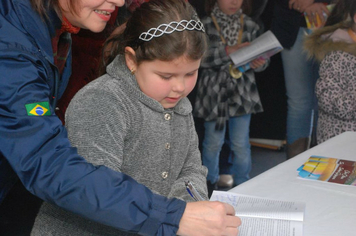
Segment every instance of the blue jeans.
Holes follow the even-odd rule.
[[[315,83],[319,76],[318,72],[319,66],[314,60],[308,60],[306,55],[303,49],[303,45],[306,29],[301,27],[298,34],[296,41],[291,49],[284,49],[281,53],[283,64],[284,73],[288,108],[287,113],[287,143],[290,144],[300,138],[310,137],[313,123],[316,124],[313,119],[313,111],[316,113],[317,107],[317,103],[315,93]],[[315,113],[314,117],[318,117]]]
[[[249,140],[249,129],[251,117],[251,113],[243,116],[233,117],[229,119],[229,137],[230,141],[229,145],[232,153],[232,166],[231,171],[234,180],[234,184],[237,185],[246,181],[250,178],[249,174],[251,170],[251,150]],[[203,163],[208,169],[208,173],[207,180],[215,184],[219,178],[219,155],[225,140],[226,124],[223,130],[215,130],[216,121],[207,121],[204,123],[205,133],[202,148],[202,155]]]

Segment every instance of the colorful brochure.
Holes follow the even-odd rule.
[[[328,16],[324,11],[322,16],[321,16],[318,14],[316,14],[316,24],[315,24],[312,22],[310,22],[308,17],[306,13],[304,13],[305,20],[307,25],[307,28],[311,30],[317,29],[323,26],[321,19],[321,17],[324,18],[324,22],[325,22]],[[330,13],[336,4],[330,4],[326,6]]]
[[[298,177],[305,179],[322,181],[326,182],[339,184],[356,186],[356,162],[352,161],[334,158],[319,156],[311,156],[302,166],[298,168]]]

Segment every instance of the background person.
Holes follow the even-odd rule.
[[[232,154],[232,163],[231,172],[233,176],[234,185],[240,184],[248,180],[251,167],[251,150],[249,140],[249,127],[252,113],[262,112],[263,111],[255,80],[254,71],[262,71],[267,67],[266,60],[260,59],[256,59],[251,62],[251,68],[242,74],[241,78],[234,78],[229,71],[229,67],[232,63],[229,54],[245,46],[258,36],[259,28],[258,24],[242,13],[242,8],[243,0],[234,1],[226,0],[213,0],[207,2],[208,11],[207,9],[208,16],[202,19],[209,38],[209,47],[206,58],[202,61],[201,70],[197,87],[197,94],[194,109],[194,115],[199,118],[203,118],[205,131],[202,147],[202,154],[203,164],[208,167],[208,190],[210,195],[215,188],[219,179],[219,158],[222,147],[225,141],[226,125],[228,121],[229,135],[229,144]]]
[[[304,12],[313,13],[321,13],[330,14],[324,3],[330,3],[330,0],[275,0],[275,4],[274,9],[271,30],[284,48],[281,53],[285,81],[287,100],[287,144],[286,149],[287,159],[291,158],[306,150],[310,147],[312,131],[312,127],[316,124],[313,120],[313,112],[317,113],[317,104],[314,90],[316,81],[318,77],[318,64],[313,60],[308,60],[306,53],[303,50],[304,37],[309,33],[304,16]],[[324,17],[321,17],[322,25],[325,23]]]
[[[356,131],[356,30],[356,1],[352,0],[339,0],[327,21],[324,28],[319,29],[312,33],[306,40],[305,47],[310,57],[316,58],[320,63],[319,78],[316,84],[316,95],[318,99],[319,113],[317,129],[317,142],[321,143],[346,131]]]

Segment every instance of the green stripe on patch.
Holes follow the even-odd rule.
[[[51,115],[49,104],[48,102],[39,102],[35,103],[27,104],[24,106],[26,107],[27,115],[30,116],[46,116]]]

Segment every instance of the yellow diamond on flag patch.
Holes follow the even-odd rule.
[[[27,115],[32,116],[40,116],[51,115],[50,112],[49,107],[49,103],[47,102],[37,102],[39,103],[26,104]]]

